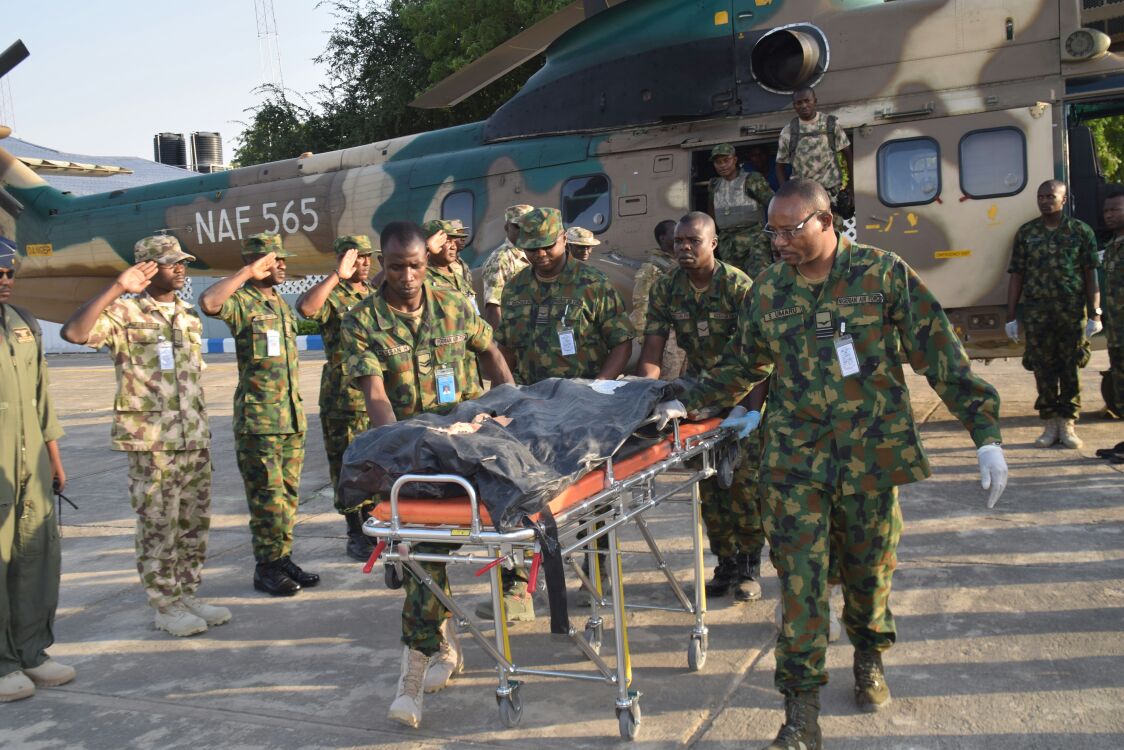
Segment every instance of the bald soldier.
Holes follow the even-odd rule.
[[[326,358],[321,377],[319,399],[322,431],[337,512],[345,516],[347,531],[346,556],[365,563],[375,546],[362,530],[364,517],[375,501],[369,500],[356,506],[349,506],[342,501],[338,488],[339,476],[343,454],[355,436],[370,427],[362,394],[345,373],[345,356],[341,346],[341,327],[343,318],[373,291],[368,281],[371,270],[373,250],[368,235],[338,236],[332,244],[336,259],[336,268],[322,280],[299,297],[296,303],[297,310],[304,318],[319,322]]]
[[[484,294],[484,317],[494,329],[498,327],[501,319],[500,312],[503,289],[506,283],[528,265],[525,253],[514,244],[519,234],[518,220],[535,207],[525,204],[518,204],[506,208],[504,225],[505,239],[486,259],[481,272]]]
[[[39,323],[29,312],[9,303],[19,260],[14,242],[0,236],[0,392],[7,403],[0,411],[0,703],[32,697],[37,687],[54,687],[74,680],[75,670],[50,658],[45,651],[54,643],[53,626],[58,602],[61,560],[57,520],[52,503],[52,483],[61,491],[67,482],[57,443],[63,434],[52,409]]]
[[[210,286],[198,299],[202,312],[225,321],[234,337],[239,376],[234,396],[233,424],[237,462],[246,490],[255,565],[254,588],[274,596],[290,596],[319,583],[319,575],[302,570],[291,558],[293,535],[299,501],[299,486],[304,457],[306,420],[299,390],[295,316],[276,289],[285,279],[287,253],[278,234],[261,233],[242,240],[242,269]]]

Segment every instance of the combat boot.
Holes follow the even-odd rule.
[[[388,719],[415,728],[419,727],[422,716],[424,694],[423,685],[424,678],[429,661],[429,657],[419,651],[410,649],[409,646],[404,646],[403,651],[400,677],[398,682],[396,696],[388,711]]]
[[[822,736],[818,721],[820,706],[818,690],[812,690],[785,697],[785,721],[773,743],[763,750],[822,750]]]
[[[304,588],[308,588],[315,587],[320,581],[320,575],[313,573],[304,571],[287,555],[276,561],[280,570],[292,580]]]
[[[1057,442],[1059,434],[1058,418],[1050,417],[1045,420],[1043,433],[1034,441],[1034,446],[1040,448],[1046,448],[1051,446]]]
[[[725,596],[739,579],[737,563],[735,557],[719,557],[712,579],[705,584],[706,596],[717,597]]]
[[[0,702],[10,702],[28,698],[35,694],[35,685],[21,670],[17,670],[0,677]]]
[[[32,680],[36,687],[57,687],[68,683],[76,678],[76,670],[72,667],[49,658],[37,667],[26,667],[22,670],[25,675]]]
[[[853,662],[854,686],[856,703],[860,710],[869,713],[876,712],[891,702],[891,695],[884,674],[881,653],[877,651],[861,651],[856,649]]]
[[[364,533],[362,529],[363,517],[359,510],[345,514],[348,529],[347,534],[348,539],[345,550],[346,555],[352,559],[362,562],[367,562],[375,546],[373,540]]]
[[[452,618],[447,618],[442,628],[442,642],[437,653],[432,656],[423,681],[424,692],[429,693],[437,692],[445,687],[453,676],[462,672],[464,668],[463,655],[456,627]]]
[[[738,579],[733,587],[735,601],[752,601],[760,599],[762,595],[762,589],[759,581],[760,575],[760,550],[753,553],[738,552],[735,559],[737,568]]]
[[[1079,449],[1083,446],[1083,442],[1077,435],[1075,429],[1075,419],[1071,418],[1060,418],[1057,420],[1060,425],[1060,432],[1058,440],[1065,447],[1071,449]]]
[[[188,612],[204,620],[209,627],[223,624],[231,620],[232,616],[231,611],[225,607],[212,605],[191,595],[183,595],[180,600]]]
[[[257,562],[254,574],[253,583],[256,590],[262,591],[274,596],[293,596],[300,591],[301,585],[289,577],[279,566],[279,561]]]
[[[155,627],[177,637],[185,637],[207,631],[207,624],[204,619],[188,611],[182,602],[177,601],[164,608],[157,611],[154,620]]]

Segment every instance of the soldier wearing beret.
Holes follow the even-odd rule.
[[[175,294],[186,284],[186,263],[196,258],[183,251],[176,237],[157,235],[137,241],[134,251],[135,265],[123,271],[111,285],[76,311],[62,328],[61,336],[72,343],[108,349],[114,361],[117,383],[112,436],[113,448],[125,452],[129,459],[129,491],[137,518],[136,545],[137,567],[158,628],[176,636],[190,636],[230,620],[230,610],[197,599],[210,525],[211,481],[210,432],[202,383],[202,323],[193,309]]]
[[[769,240],[762,231],[767,206],[774,192],[761,173],[744,170],[740,167],[734,146],[725,142],[713,148],[709,156],[718,176],[709,181],[709,213],[714,219],[719,231],[717,254],[719,259],[742,270],[752,280],[773,261]]]
[[[526,204],[518,204],[506,208],[504,230],[507,238],[486,259],[481,272],[483,286],[484,310],[484,318],[496,329],[500,323],[500,308],[504,285],[528,264],[525,254],[514,244],[519,234],[519,219],[535,208]]]
[[[240,378],[234,396],[234,426],[237,463],[244,482],[250,514],[250,525],[255,561],[254,588],[275,596],[293,596],[303,587],[317,586],[320,576],[303,570],[291,559],[293,532],[299,500],[299,485],[304,456],[306,420],[299,390],[295,316],[275,288],[284,282],[287,253],[278,234],[261,233],[243,241],[242,252],[243,268],[211,286],[200,296],[199,305],[203,312],[226,322],[234,338]]]
[[[567,251],[570,256],[579,261],[585,262],[590,259],[593,248],[600,244],[600,240],[596,239],[592,231],[578,226],[574,226],[567,229],[565,234]]]
[[[0,390],[8,407],[0,410],[0,628],[0,703],[32,697],[37,687],[53,687],[74,680],[76,670],[51,659],[45,651],[54,643],[53,627],[58,601],[61,560],[57,521],[52,502],[52,483],[61,490],[67,482],[57,442],[64,435],[52,409],[38,321],[27,311],[9,303],[20,258],[13,242],[0,236]]]
[[[297,299],[296,308],[301,315],[320,324],[326,358],[321,377],[319,403],[323,436],[337,511],[346,517],[348,541],[344,553],[358,561],[366,561],[373,550],[373,543],[362,531],[363,519],[373,500],[351,508],[343,503],[337,488],[343,453],[355,436],[369,428],[363,395],[345,373],[346,356],[341,346],[341,327],[343,318],[373,291],[369,283],[373,250],[368,235],[345,235],[336,238],[333,245],[337,263],[335,270]]]

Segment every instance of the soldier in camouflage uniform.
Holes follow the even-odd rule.
[[[782,588],[783,626],[776,645],[776,686],[786,697],[786,721],[770,749],[820,748],[818,688],[827,681],[829,540],[838,543],[845,601],[844,624],[854,648],[855,701],[862,710],[874,711],[891,700],[880,658],[897,638],[888,600],[902,523],[896,486],[928,477],[930,470],[912,415],[903,367],[905,363],[927,378],[949,410],[968,428],[978,451],[983,487],[992,489],[987,505],[994,505],[1006,484],[1007,469],[999,443],[999,399],[995,389],[971,372],[969,361],[944,311],[915,272],[893,253],[854,243],[834,232],[829,196],[817,182],[797,179],[783,185],[769,207],[769,228],[781,259],[758,278],[736,334],[718,365],[708,370],[686,400],[688,409],[716,403],[729,404],[770,375],[765,447],[761,462],[761,514]],[[751,412],[723,423],[743,431],[757,427]]]
[[[504,284],[529,264],[523,252],[514,245],[519,233],[518,220],[524,215],[532,211],[534,207],[526,204],[519,204],[506,208],[504,228],[507,238],[486,259],[481,272],[484,301],[484,317],[495,330],[500,324],[500,308]]]
[[[1048,447],[1059,441],[1067,448],[1079,448],[1082,444],[1075,431],[1075,422],[1080,409],[1079,369],[1086,364],[1091,353],[1088,337],[1100,330],[1099,294],[1095,275],[1098,262],[1096,241],[1092,229],[1081,221],[1063,215],[1067,189],[1062,181],[1050,180],[1039,186],[1037,198],[1041,216],[1021,226],[1016,234],[1008,271],[1010,275],[1007,306],[1007,333],[1013,340],[1018,341],[1020,318],[1024,329],[1026,344],[1022,365],[1034,373],[1038,395],[1035,406],[1045,424],[1044,432],[1034,441],[1037,447]],[[1086,322],[1086,307],[1091,320]]]
[[[459,259],[460,241],[468,237],[467,229],[451,221],[433,220],[425,223],[424,228],[427,235],[427,245],[429,252],[428,279],[437,288],[455,291],[464,295],[475,310],[479,310],[469,268]]]
[[[29,312],[9,303],[20,258],[13,242],[0,236],[0,392],[5,403],[0,412],[0,703],[29,698],[38,687],[52,687],[74,680],[75,669],[52,660],[45,651],[54,643],[53,627],[58,601],[61,559],[57,518],[52,501],[52,482],[61,491],[67,482],[57,442],[64,435],[52,409],[39,323]]]
[[[210,432],[202,383],[202,324],[194,310],[175,294],[186,283],[185,263],[196,259],[183,251],[174,236],[150,236],[135,243],[135,265],[121,273],[107,289],[77,310],[62,328],[63,339],[95,348],[107,347],[114,361],[117,383],[112,436],[113,449],[128,452],[129,486],[133,507],[137,514],[136,539],[137,566],[150,606],[156,610],[155,626],[177,636],[190,636],[231,620],[230,610],[197,599],[210,524],[211,483]]]
[[[817,101],[813,88],[803,87],[793,92],[793,106],[797,117],[782,129],[779,137],[774,170],[777,181],[782,184],[789,178],[785,170],[785,165],[791,165],[791,178],[811,179],[820,184],[828,193],[834,207],[837,203],[842,190],[843,178],[837,154],[842,151],[846,162],[849,179],[853,180],[853,149],[846,133],[833,116],[827,116],[817,111]]]
[[[279,234],[263,233],[242,240],[243,269],[215,283],[202,294],[198,303],[203,312],[226,322],[234,337],[239,376],[234,398],[233,421],[237,463],[244,482],[250,514],[250,525],[255,561],[254,588],[276,596],[293,596],[303,587],[317,586],[320,576],[302,570],[291,558],[293,533],[299,501],[299,485],[304,456],[306,421],[299,391],[295,316],[275,288],[285,281],[285,251]]]
[[[345,357],[340,345],[340,331],[343,318],[373,291],[368,282],[373,252],[368,235],[345,235],[336,238],[332,246],[337,259],[337,268],[297,300],[296,307],[301,316],[319,323],[326,356],[320,383],[319,404],[324,443],[337,511],[345,516],[348,540],[344,553],[358,561],[366,561],[373,550],[373,544],[362,530],[363,519],[373,500],[352,507],[344,505],[337,489],[343,454],[355,436],[369,428],[363,395],[345,374]]]
[[[567,229],[565,233],[566,241],[566,248],[569,255],[576,260],[586,263],[590,258],[594,247],[600,244],[600,240],[596,239],[592,231],[578,226],[574,226]]]
[[[687,376],[697,378],[702,371],[717,364],[724,349],[736,333],[738,313],[746,306],[753,282],[738,269],[713,257],[717,244],[714,222],[707,214],[696,211],[682,218],[675,230],[675,248],[679,269],[660,278],[653,289],[646,324],[644,341],[636,374],[642,377],[660,377],[660,364],[668,337],[674,333],[686,352]],[[760,443],[757,434],[741,442],[743,454],[732,487],[723,491],[713,476],[699,484],[704,519],[712,552],[719,560],[713,579],[705,585],[709,596],[725,596],[732,588],[737,601],[760,599],[760,556],[765,542],[757,505],[757,467]],[[760,384],[747,405],[760,412],[766,385]]]
[[[1113,403],[1106,402],[1106,410],[1118,418],[1124,418],[1124,191],[1107,196],[1104,202],[1103,213],[1105,225],[1113,234],[1105,243],[1101,252],[1104,283],[1102,301],[1105,331],[1108,344],[1110,390]],[[1097,450],[1099,456],[1109,458],[1115,463],[1124,463],[1124,441],[1108,449]]]
[[[649,253],[647,260],[637,270],[634,281],[630,319],[636,332],[645,332],[651,290],[657,281],[678,267],[674,257],[674,234],[676,222],[670,219],[658,222],[654,231],[657,247]],[[675,380],[682,374],[686,354],[677,344],[675,331],[668,332],[659,369],[659,378],[666,380]]]
[[[459,402],[478,397],[482,392],[478,381],[468,376],[465,355],[475,354],[493,384],[512,383],[511,375],[492,339],[492,329],[458,292],[436,287],[427,277],[426,237],[421,228],[408,222],[393,222],[383,229],[380,240],[385,282],[346,317],[342,327],[342,348],[347,354],[347,371],[364,395],[368,415],[374,428],[424,413],[449,411]],[[424,693],[441,689],[462,666],[459,645],[447,611],[427,587],[408,575],[404,583],[406,595],[402,615],[403,657],[397,695],[389,710],[389,719],[415,727],[421,722]],[[444,563],[420,563],[437,585],[450,592]],[[448,552],[447,545],[415,545],[417,552]]]
[[[712,149],[710,157],[718,176],[709,181],[709,212],[719,229],[718,244],[718,259],[740,269],[752,279],[773,262],[771,245],[762,231],[766,207],[774,192],[762,174],[740,169],[735,148],[730,144],[719,144]]]

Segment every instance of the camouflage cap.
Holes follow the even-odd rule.
[[[520,230],[518,238],[515,243],[516,247],[525,250],[549,247],[555,243],[563,230],[561,212],[554,208],[536,208],[519,219]]]
[[[366,235],[344,235],[336,238],[333,243],[333,249],[336,254],[341,254],[352,248],[357,249],[359,255],[371,255],[373,252],[370,238]]]
[[[281,236],[275,233],[263,232],[243,239],[241,252],[242,256],[263,255],[271,252],[275,253],[277,258],[284,258],[289,257],[293,254],[287,252],[283,246]]]
[[[14,271],[18,270],[20,258],[15,242],[6,237],[0,236],[0,268],[13,270]]]
[[[505,212],[505,223],[517,223],[520,218],[534,210],[533,206],[526,204],[517,204],[507,208]]]
[[[592,247],[601,244],[599,240],[595,238],[593,232],[584,228],[575,226],[566,230],[566,242],[570,244]]]
[[[454,234],[449,235],[458,238],[467,238],[471,232],[469,227],[464,226],[463,222],[458,219],[454,219],[449,222],[452,226],[454,230]]]
[[[195,261],[196,257],[183,251],[177,238],[166,235],[153,235],[139,240],[134,247],[134,262],[138,263],[146,261],[152,261],[162,265],[168,265],[186,261]]]
[[[467,237],[467,234],[461,226],[453,221],[435,219],[426,222],[423,226],[427,239],[431,237],[439,231],[444,231],[449,238],[458,238]]]
[[[715,145],[710,153],[710,160],[713,160],[721,156],[736,156],[736,150],[731,144],[727,143]]]

